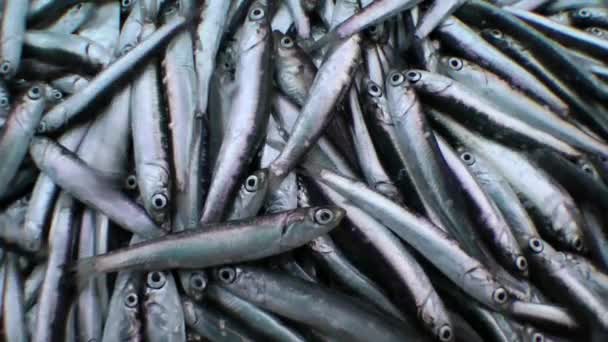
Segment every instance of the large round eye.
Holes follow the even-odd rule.
[[[259,182],[258,177],[255,175],[251,175],[246,179],[245,184],[245,190],[249,192],[254,192],[258,190]]]
[[[544,247],[544,246],[541,240],[537,238],[531,238],[529,241],[528,245],[532,252],[536,253],[540,253],[543,251]]]
[[[135,190],[137,187],[137,180],[135,175],[130,175],[126,178],[125,183],[125,185],[128,190]]]
[[[314,219],[317,224],[324,225],[329,223],[333,220],[334,216],[333,212],[332,211],[328,209],[323,208],[321,209],[317,209],[314,214]]]
[[[27,94],[27,95],[30,99],[35,100],[40,98],[42,94],[42,90],[37,86],[33,86],[35,87],[30,88]]]
[[[585,9],[581,9],[578,11],[578,15],[581,17],[585,18],[590,16],[591,14],[589,10]]]
[[[51,96],[57,101],[61,100],[63,97],[63,95],[60,90],[54,89],[51,92]]]
[[[206,288],[207,284],[207,278],[205,274],[199,272],[195,272],[190,276],[190,280],[189,280],[191,288],[201,291]]]
[[[401,84],[405,81],[405,78],[402,73],[395,71],[389,76],[389,78],[391,85],[396,86],[400,85]]]
[[[503,38],[503,32],[497,29],[492,29],[490,32],[490,33],[494,38],[501,39]]]
[[[453,338],[452,328],[450,326],[446,325],[443,325],[439,330],[438,336],[440,340],[440,341],[447,342],[452,340]]]
[[[543,334],[537,332],[532,335],[532,341],[535,342],[543,342],[545,341],[544,336]]]
[[[583,251],[584,247],[583,239],[579,236],[575,236],[573,239],[573,245],[576,250],[580,252]]]
[[[5,107],[9,105],[9,100],[8,98],[3,96],[4,97],[0,97],[0,107]]]
[[[122,0],[121,3],[122,6],[126,8],[130,7],[131,5],[131,0]]]
[[[582,170],[587,173],[592,174],[594,174],[593,169],[589,164],[583,164],[582,166]]]
[[[454,57],[452,57],[448,59],[448,64],[450,67],[451,68],[455,70],[461,70],[463,66],[463,63],[461,59]]]
[[[367,90],[368,94],[374,97],[378,97],[382,96],[382,90],[378,85],[373,82],[369,82],[367,86]]]
[[[280,42],[281,46],[288,49],[293,47],[294,46],[294,42],[292,38],[285,36],[286,37],[281,38]]]
[[[0,65],[0,74],[9,74],[11,70],[11,64],[9,61],[5,61],[1,64]]]
[[[221,267],[217,272],[219,278],[222,282],[226,284],[230,284],[234,282],[236,278],[236,270],[232,267]]]
[[[161,288],[165,285],[166,281],[166,279],[165,275],[161,272],[156,271],[148,274],[147,279],[147,285],[152,288],[156,289],[160,289]]]
[[[590,27],[592,28],[588,28],[587,31],[588,32],[597,36],[601,36],[602,35],[602,31],[599,28],[595,27]]]
[[[518,256],[516,259],[515,263],[518,270],[522,272],[525,272],[528,268],[528,263],[526,258],[522,256]]]
[[[161,193],[153,195],[152,200],[153,207],[157,210],[161,210],[165,208],[167,204],[168,201],[166,196],[163,194],[159,194]]]
[[[125,297],[124,302],[127,307],[132,308],[136,307],[138,304],[138,297],[136,293],[132,292],[129,292]]]
[[[463,152],[460,157],[463,162],[468,165],[473,165],[475,162],[475,158],[471,153],[467,152]]]
[[[249,14],[249,19],[254,20],[254,21],[262,19],[265,17],[265,13],[264,9],[260,8],[255,8],[251,10]]]
[[[505,289],[501,287],[500,287],[493,291],[492,297],[495,302],[499,304],[505,304],[508,298],[508,295]]]
[[[409,71],[406,75],[408,81],[412,83],[416,83],[417,82],[422,78],[422,74],[420,72],[416,71]]]

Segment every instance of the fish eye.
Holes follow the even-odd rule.
[[[537,332],[533,334],[532,339],[533,342],[544,342],[544,335],[540,333]]]
[[[501,287],[499,287],[493,292],[492,297],[494,301],[500,304],[505,304],[508,298],[508,295],[505,289]]]
[[[455,57],[451,57],[450,59],[449,57],[448,63],[451,68],[455,70],[461,70],[463,66],[463,63],[461,59]]]
[[[370,82],[367,86],[367,90],[368,94],[374,97],[378,97],[382,96],[382,89],[376,84],[372,82]]]
[[[500,30],[496,29],[492,29],[490,32],[490,34],[494,37],[499,39],[503,38],[503,34]]]
[[[465,152],[461,154],[461,159],[465,164],[469,165],[473,165],[475,162],[475,158],[472,154],[468,152]]]
[[[58,90],[57,89],[53,89],[52,92],[52,97],[56,100],[61,100],[63,98],[63,94]]]
[[[588,29],[587,30],[587,31],[595,35],[600,36],[602,35],[602,31],[598,28],[596,27],[592,27]]]
[[[525,272],[528,268],[528,263],[526,258],[522,256],[518,256],[515,261],[517,269],[522,272]]]
[[[321,209],[317,209],[314,214],[314,219],[317,224],[324,225],[329,223],[333,220],[334,216],[333,212],[332,211],[328,209],[323,208]]]
[[[132,308],[136,307],[138,304],[138,296],[134,293],[132,292],[126,295],[124,301],[124,302],[127,307]]]
[[[191,274],[190,281],[190,286],[194,289],[199,290],[203,290],[207,285],[207,277],[203,274],[198,272]]]
[[[42,94],[41,88],[37,86],[33,86],[35,87],[30,88],[27,94],[27,95],[30,99],[35,100],[40,98]]]
[[[130,175],[126,178],[125,182],[126,188],[130,190],[135,190],[137,187],[137,180],[135,175]]]
[[[264,10],[261,8],[255,8],[253,9],[252,9],[249,15],[249,19],[256,21],[264,18],[265,14]]]
[[[259,186],[258,177],[255,175],[251,175],[246,179],[245,184],[245,190],[249,192],[254,192],[258,190],[258,184]]]
[[[540,253],[543,251],[544,247],[543,243],[537,238],[534,238],[530,239],[528,244],[530,249],[535,253]]]
[[[283,37],[280,42],[282,47],[287,48],[292,48],[294,45],[294,41],[289,37]]]
[[[592,174],[593,174],[593,170],[591,166],[587,164],[585,164],[582,166],[582,170],[587,173]]]
[[[0,97],[0,106],[4,107],[9,105],[9,101],[7,97]]]
[[[4,61],[0,66],[0,73],[3,74],[9,74],[11,70],[11,63],[8,61]]]
[[[578,236],[575,236],[573,239],[573,245],[576,250],[580,252],[581,251],[584,249],[584,246],[582,238]]]
[[[164,209],[166,206],[168,201],[166,196],[163,194],[159,194],[161,193],[153,195],[152,200],[152,202],[154,209],[159,210]]]
[[[398,72],[393,72],[391,76],[389,77],[391,85],[396,86],[400,85],[401,84],[405,81],[405,78],[402,73]]]
[[[123,7],[127,7],[127,8],[131,6],[131,0],[122,0],[121,3],[121,4]]]
[[[147,282],[148,286],[155,289],[159,289],[163,287],[164,286],[166,282],[166,278],[162,272],[155,271],[148,274],[147,278]]]
[[[581,9],[578,11],[578,15],[581,17],[585,18],[590,16],[591,14],[589,10],[585,9]]]
[[[420,72],[416,71],[409,71],[406,75],[407,78],[409,82],[415,83],[419,81],[422,77],[422,75]]]
[[[82,7],[83,6],[82,3],[77,3],[79,4],[76,4],[75,8],[76,10],[80,10]]]
[[[447,325],[443,325],[439,330],[438,336],[440,340],[440,341],[445,342],[450,341],[453,339],[453,335],[451,327]]]
[[[226,284],[230,284],[234,282],[236,278],[236,270],[232,267],[223,267],[218,270],[218,274],[219,278],[222,282]]]

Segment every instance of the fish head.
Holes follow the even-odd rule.
[[[388,105],[388,101],[384,87],[384,85],[378,84],[371,80],[364,80],[362,84],[365,84],[365,90],[363,93],[363,102],[364,112],[369,115],[373,115],[374,119],[389,125],[392,124],[392,120]]]
[[[495,28],[489,28],[481,31],[480,33],[483,38],[491,44],[500,48],[501,47],[508,46],[509,41],[508,40],[507,36],[500,30]]]
[[[412,108],[418,104],[418,98],[413,87],[409,83],[406,76],[409,72],[405,73],[398,70],[391,70],[387,75],[385,82],[385,86],[390,109],[391,117],[396,118],[400,118],[406,115]]]
[[[245,53],[263,43],[268,39],[270,39],[270,23],[269,25],[270,11],[265,1],[256,0],[250,6],[239,36],[239,54]]]
[[[302,245],[321,235],[326,234],[340,223],[345,214],[344,210],[338,207],[330,206],[325,207],[311,207],[293,211],[293,213],[289,215],[285,221],[280,242],[281,248],[288,250]]]
[[[410,69],[404,73],[405,77],[410,85],[417,90],[423,93],[436,94],[440,93],[444,91],[453,85],[454,81],[450,78],[439,74],[417,69]]]

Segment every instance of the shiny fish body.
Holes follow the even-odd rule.
[[[224,26],[227,18],[231,3],[230,1],[209,1],[204,3],[201,12],[201,21],[196,30],[195,41],[195,50],[194,54],[197,79],[197,109],[202,114],[207,114],[207,101],[209,94],[209,85],[211,76],[215,68],[215,61],[223,33]]]
[[[441,61],[441,69],[444,73],[495,104],[504,111],[536,128],[549,134],[581,150],[601,156],[608,156],[608,146],[602,142],[594,139],[582,132],[578,128],[562,119],[531,99],[513,89],[510,85],[490,72],[471,62],[454,57],[444,57]]]
[[[165,114],[161,105],[160,81],[155,60],[150,60],[133,82],[131,97],[131,121],[133,140],[133,147],[135,155],[135,164],[138,187],[142,195],[145,209],[158,225],[162,225],[169,220],[168,210],[171,206],[170,185],[171,178],[169,161],[168,159],[166,130],[164,126],[165,120]],[[146,23],[141,34],[146,38],[154,29],[154,25]]]
[[[499,311],[504,308],[509,299],[505,289],[497,282],[489,271],[478,261],[472,258],[461,249],[457,242],[448,237],[446,233],[426,219],[411,212],[369,189],[362,183],[346,178],[327,170],[322,170],[315,176],[320,177],[320,181],[335,189],[339,193],[344,194],[347,198],[371,213],[423,255],[466,293],[487,306]]]
[[[496,130],[501,132],[494,136],[508,138],[510,144],[531,144],[550,148],[570,157],[576,157],[581,154],[571,146],[551,135],[537,129],[519,119],[513,117],[492,104],[487,100],[479,97],[471,90],[462,84],[447,77],[420,70],[409,70],[407,76],[410,84],[423,95],[438,101],[436,105],[461,113],[469,114],[458,116],[469,124],[473,124],[476,129],[481,129],[483,133],[492,135]],[[494,129],[489,128],[494,125]]]
[[[107,66],[113,59],[112,53],[101,45],[86,38],[76,35],[42,31],[29,31],[25,34],[24,43],[24,54],[57,63],[68,63],[92,70],[98,70]]]
[[[236,68],[236,80],[239,86],[233,99],[233,103],[230,111],[228,127],[221,145],[212,175],[206,201],[201,218],[201,222],[210,223],[220,221],[225,214],[230,197],[234,194],[245,170],[262,140],[262,134],[267,126],[270,88],[270,81],[272,77],[271,55],[272,47],[272,39],[269,22],[270,9],[260,1],[256,1],[251,5],[247,18],[240,36],[238,62]]]
[[[12,79],[18,71],[22,54],[23,43],[26,27],[26,16],[28,12],[28,6],[31,1],[23,0],[7,0],[3,2],[4,7],[2,13],[2,21],[0,31],[0,75],[5,79]]]
[[[582,98],[574,92],[572,87],[563,82],[553,73],[524,46],[510,36],[497,29],[485,29],[480,34],[489,42],[511,58],[516,61],[529,70],[549,87],[553,92],[561,97],[567,103],[571,106],[573,113],[576,113],[575,119],[580,120],[587,123],[591,123],[590,127],[595,131],[602,132],[608,132],[608,121],[604,118],[598,105]]]
[[[195,230],[188,230],[157,239],[153,239],[125,248],[115,250],[106,254],[78,262],[74,267],[80,278],[85,279],[95,273],[100,273],[131,269],[144,270],[158,270],[170,268],[199,268],[240,261],[253,260],[286,251],[302,245],[319,235],[328,232],[340,222],[344,214],[342,209],[331,207],[293,210],[272,215],[225,223],[214,226],[202,226]],[[225,248],[226,244],[243,246],[237,249]]]
[[[353,341],[398,341],[403,340],[422,341],[423,337],[412,328],[407,329],[403,323],[398,329],[399,323],[363,309],[353,302],[345,295],[333,292],[314,284],[292,277],[252,267],[222,267],[217,272],[221,284],[234,294],[275,313],[303,323],[311,325],[323,333],[338,339],[343,338]],[[301,300],[308,302],[313,301],[314,305],[299,306]]]
[[[452,16],[447,19],[438,27],[437,31],[442,42],[467,58],[491,70],[528,95],[547,105],[557,113],[564,114],[568,112],[568,106],[562,101],[545,86],[526,70],[479,37],[477,33],[457,18]]]
[[[584,247],[584,238],[580,213],[573,200],[567,192],[558,183],[523,154],[510,149],[473,134],[452,120],[442,115],[438,115],[434,118],[443,126],[467,148],[481,155],[499,170],[526,204],[543,218],[543,222],[538,228],[565,246],[575,251],[582,251]]]
[[[186,331],[185,326],[184,312],[182,308],[182,304],[174,278],[171,272],[163,272],[155,271],[147,274],[146,278],[142,304],[144,327],[145,340],[152,342],[180,342],[185,340]]]
[[[144,237],[156,237],[166,233],[157,226],[141,207],[128,198],[118,187],[113,180],[93,169],[72,153],[63,147],[46,138],[37,138],[30,146],[30,154],[39,168],[43,170],[55,183],[72,194],[79,200],[91,207],[103,213],[120,226]]]
[[[40,83],[31,87],[23,97],[19,101],[9,115],[0,136],[0,159],[4,163],[0,171],[0,195],[5,193],[10,185],[18,170],[20,165],[27,154],[26,150],[29,143],[33,137],[35,132],[35,128],[39,123],[45,107],[45,89]]]
[[[66,34],[71,34],[78,30],[86,22],[91,19],[96,8],[96,4],[84,2],[86,3],[78,3],[70,7],[63,15],[53,22],[47,25],[40,28],[49,32],[54,32]]]
[[[377,153],[369,131],[367,128],[363,115],[363,111],[359,102],[359,97],[355,86],[352,86],[348,96],[348,100],[351,113],[352,127],[352,134],[359,163],[367,181],[370,186],[388,197],[399,203],[404,202],[398,190],[384,169]]]
[[[244,321],[244,324],[248,325],[250,329],[255,330],[260,334],[270,339],[279,341],[304,342],[305,340],[300,334],[283,323],[278,318],[247,301],[233,294],[220,286],[214,285],[207,288],[207,294],[210,300],[216,302],[221,308]]]
[[[505,267],[513,272],[516,276],[527,276],[528,263],[509,225],[499,209],[487,195],[474,177],[470,172],[465,165],[468,161],[462,161],[457,154],[447,143],[443,138],[436,136],[439,147],[446,163],[458,181],[461,187],[474,204],[477,211],[477,221],[482,227],[482,232],[490,242],[491,248]]]
[[[4,257],[4,275],[3,298],[3,324],[5,340],[8,342],[27,342],[29,338],[26,326],[23,286],[22,276],[19,269],[18,262],[18,255],[11,253],[7,253]]]
[[[118,80],[122,78],[136,65],[148,56],[156,49],[171,37],[182,29],[187,20],[180,17],[170,23],[163,25],[135,48],[117,60],[108,67],[94,77],[86,87],[66,99],[61,103],[55,106],[45,113],[38,130],[42,132],[50,132],[58,130],[62,128],[71,120],[78,115],[102,94],[108,91],[111,86]]]

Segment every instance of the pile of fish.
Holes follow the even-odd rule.
[[[3,342],[224,341],[532,341],[607,341],[608,335],[608,5],[606,0],[58,0],[2,0],[0,36],[0,314]]]

